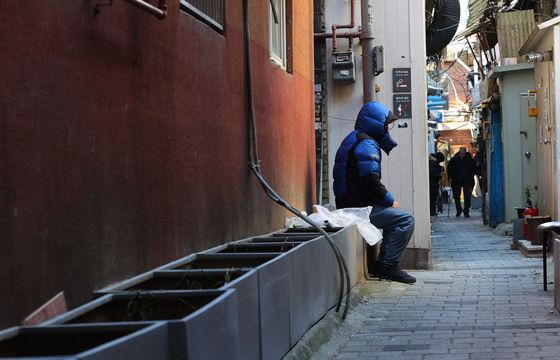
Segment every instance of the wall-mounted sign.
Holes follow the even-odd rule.
[[[412,94],[393,94],[393,113],[401,119],[410,118],[412,117]]]
[[[393,68],[393,92],[398,93],[404,92],[405,93],[411,93],[411,68]]]

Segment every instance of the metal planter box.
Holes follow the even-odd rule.
[[[71,311],[46,323],[45,325],[74,324],[139,323],[149,323],[161,321],[166,321],[168,325],[169,337],[169,355],[171,359],[240,359],[240,349],[237,313],[237,300],[235,290],[227,290],[169,292],[157,291],[146,293],[139,292],[135,293],[125,292],[106,295]]]
[[[298,248],[294,254],[291,262],[290,299],[290,343],[292,347],[296,344],[303,335],[326,313],[329,308],[327,279],[325,275],[328,271],[326,258],[328,249],[328,243],[323,237],[307,242]]]
[[[290,251],[273,259],[257,269],[259,286],[258,291],[260,314],[260,331],[261,353],[263,359],[279,359],[285,355],[291,347],[290,330],[290,288],[291,284],[290,279],[291,274],[290,272],[294,251]]]
[[[253,340],[260,339],[261,359],[279,359],[290,349],[290,297],[289,293],[290,287],[290,258],[296,248],[287,252],[278,253],[201,253],[178,260],[159,269],[175,269],[212,268],[216,269],[239,268],[255,268],[258,280],[258,287],[256,292],[249,292],[239,295],[251,301],[256,301],[259,313],[259,336]]]
[[[237,302],[237,311],[240,345],[240,354],[242,359],[260,359],[260,345],[259,336],[260,332],[258,294],[258,279],[257,272],[253,270],[232,269],[228,270],[212,269],[203,270],[168,270],[154,271],[97,292],[103,295],[120,291],[155,291],[159,290],[172,291],[181,291],[197,289],[226,289],[231,288],[236,290]]]
[[[149,324],[121,324],[99,325],[52,326],[42,327],[16,327],[0,332],[0,358],[37,359],[51,359],[68,360],[72,359],[91,360],[111,360],[134,359],[142,360],[163,359],[169,358],[168,349],[168,329],[164,322]]]
[[[290,278],[291,256],[296,248],[287,252],[281,253],[200,253],[181,259],[159,268],[159,270],[184,269],[217,269],[240,268],[255,268],[258,279],[258,290],[241,294],[240,297],[246,297],[251,301],[255,301],[259,310],[259,318],[260,336],[254,339],[260,339],[261,359],[279,359],[291,348],[290,329]],[[216,251],[219,247],[211,251]]]
[[[364,242],[355,226],[351,226],[331,235],[333,239],[338,246],[347,264],[349,272],[351,287],[364,278]],[[340,280],[339,279],[338,268],[335,256],[327,243],[327,249],[325,257],[327,262],[325,275],[328,289],[327,301],[330,308],[335,305],[338,298]]]

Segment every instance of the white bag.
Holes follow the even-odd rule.
[[[323,225],[328,223],[331,227],[344,227],[356,224],[359,232],[369,245],[374,245],[382,240],[382,231],[377,228],[370,222],[369,217],[372,207],[354,208],[347,208],[330,211],[326,208],[320,205],[313,205],[317,212],[309,215],[310,219],[318,223]],[[311,226],[298,217],[294,217],[286,219],[286,227],[309,227]]]

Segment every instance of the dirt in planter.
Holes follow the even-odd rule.
[[[160,275],[156,274],[150,279],[141,283],[131,287],[126,290],[189,290],[212,289],[218,289],[241,276],[246,272],[235,271],[227,271],[221,274],[211,273],[205,273],[190,274],[186,271],[182,276]]]
[[[258,243],[246,244],[239,244],[231,245],[222,250],[218,253],[257,253],[280,252],[286,252],[292,249],[301,244],[302,243],[283,242],[278,243],[268,244],[263,243],[257,244]]]
[[[211,294],[177,297],[159,296],[151,294],[148,292],[138,292],[137,294],[124,297],[113,298],[112,300],[68,322],[71,323],[121,322],[140,321],[148,321],[171,320],[182,319],[210,302],[221,294]]]
[[[276,256],[263,256],[259,257],[234,258],[222,257],[214,257],[198,258],[184,265],[176,267],[175,269],[228,269],[251,268],[256,267],[269,261]]]

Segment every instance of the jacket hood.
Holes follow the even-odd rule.
[[[356,130],[363,132],[377,141],[380,147],[385,153],[389,154],[390,152],[397,144],[391,137],[389,133],[385,128],[385,124],[388,119],[390,111],[386,106],[378,102],[367,102],[361,109],[357,117],[355,127]]]

